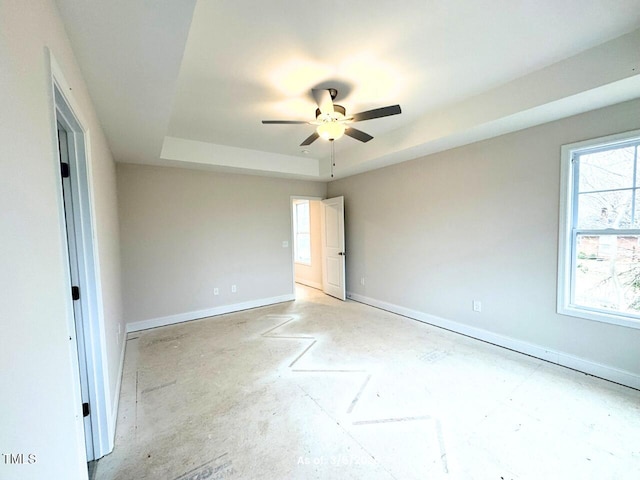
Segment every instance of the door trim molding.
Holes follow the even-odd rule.
[[[92,435],[94,458],[98,459],[112,450],[115,436],[115,419],[111,419],[111,400],[106,352],[106,345],[97,240],[93,234],[96,230],[92,176],[90,158],[90,132],[87,127],[88,123],[72,94],[72,90],[52,52],[47,47],[46,52],[51,80],[49,93],[50,97],[53,159],[56,171],[60,170],[57,140],[57,122],[61,123],[73,137],[74,149],[73,155],[69,155],[69,162],[74,164],[70,179],[78,198],[74,197],[74,209],[77,208],[79,221],[76,227],[78,242],[78,256],[79,264],[85,350],[87,359],[88,390],[91,407]],[[74,393],[74,406],[78,447],[82,452],[80,470],[86,475],[86,463],[84,426],[78,369],[77,348],[73,304],[70,294],[66,301],[68,335],[72,370],[70,376]],[[59,180],[57,197],[61,243],[63,250],[61,254],[64,264],[65,279],[71,286],[62,184]]]

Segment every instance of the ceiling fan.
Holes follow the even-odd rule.
[[[384,117],[402,113],[399,105],[388,106],[362,112],[347,117],[345,107],[332,103],[338,94],[337,90],[333,88],[327,89],[312,89],[313,96],[318,106],[316,110],[316,119],[312,121],[282,120],[263,120],[262,124],[308,124],[317,126],[316,131],[302,142],[299,146],[308,146],[320,137],[330,141],[340,138],[344,134],[362,142],[369,142],[373,137],[365,132],[351,127],[350,123]]]

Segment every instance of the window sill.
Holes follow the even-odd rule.
[[[619,314],[615,314],[574,306],[566,306],[564,307],[559,307],[557,311],[558,314],[566,315],[585,319],[605,323],[631,328],[640,329],[640,319]]]

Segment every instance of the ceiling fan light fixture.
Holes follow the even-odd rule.
[[[328,121],[323,123],[317,127],[317,132],[320,137],[326,140],[336,140],[342,137],[344,134],[346,127],[343,123],[335,121]]]
[[[337,89],[331,88],[327,89],[312,89],[312,95],[317,105],[315,121],[289,120],[262,120],[262,124],[309,124],[318,126],[315,131],[299,145],[303,147],[310,145],[320,137],[329,141],[333,141],[340,138],[345,134],[350,137],[361,142],[365,143],[373,139],[371,135],[350,126],[351,123],[385,117],[402,113],[400,105],[393,105],[360,112],[346,117],[346,108],[333,102],[337,96]]]

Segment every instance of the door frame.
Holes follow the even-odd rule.
[[[87,308],[84,301],[86,286],[80,276],[83,260],[79,226],[75,226],[80,220],[80,216],[76,209],[79,204],[77,190],[72,183],[73,179],[70,173],[67,178],[61,178],[65,211],[65,223],[69,265],[70,265],[70,285],[80,287],[80,298],[73,301],[74,327],[75,327],[79,373],[79,381],[81,389],[81,401],[92,404],[88,389],[87,352],[85,345],[84,323],[83,319]],[[69,130],[71,123],[63,111],[56,110],[56,114],[58,125],[58,138],[60,162],[68,164],[70,169],[75,169],[78,162],[76,161],[78,145],[82,143],[81,138]],[[92,415],[83,416],[87,459],[90,461],[95,459],[92,423]]]
[[[290,211],[290,247],[291,255],[292,289],[292,293],[295,300],[296,294],[295,269],[295,232],[294,217],[293,202],[296,200],[301,200],[320,201],[324,200],[324,197],[311,196],[299,195],[290,195],[289,205]]]
[[[100,279],[97,241],[94,235],[96,229],[93,197],[93,183],[88,155],[90,151],[90,131],[86,128],[88,124],[72,95],[72,91],[52,53],[47,49],[51,71],[51,127],[55,153],[53,157],[56,173],[60,171],[57,126],[58,122],[66,128],[69,141],[70,182],[73,193],[73,201],[80,287],[81,291],[79,306],[82,310],[82,326],[86,360],[94,458],[98,459],[111,451],[109,382],[106,358],[106,343],[103,310],[102,290]],[[82,449],[83,466],[86,473],[86,455],[77,344],[73,301],[70,292],[71,280],[62,181],[57,173],[57,198],[61,246],[61,258],[64,263],[65,289],[70,289],[66,300],[67,322],[72,370],[71,374],[75,400],[73,408],[76,413],[76,431],[78,442],[78,449]]]

